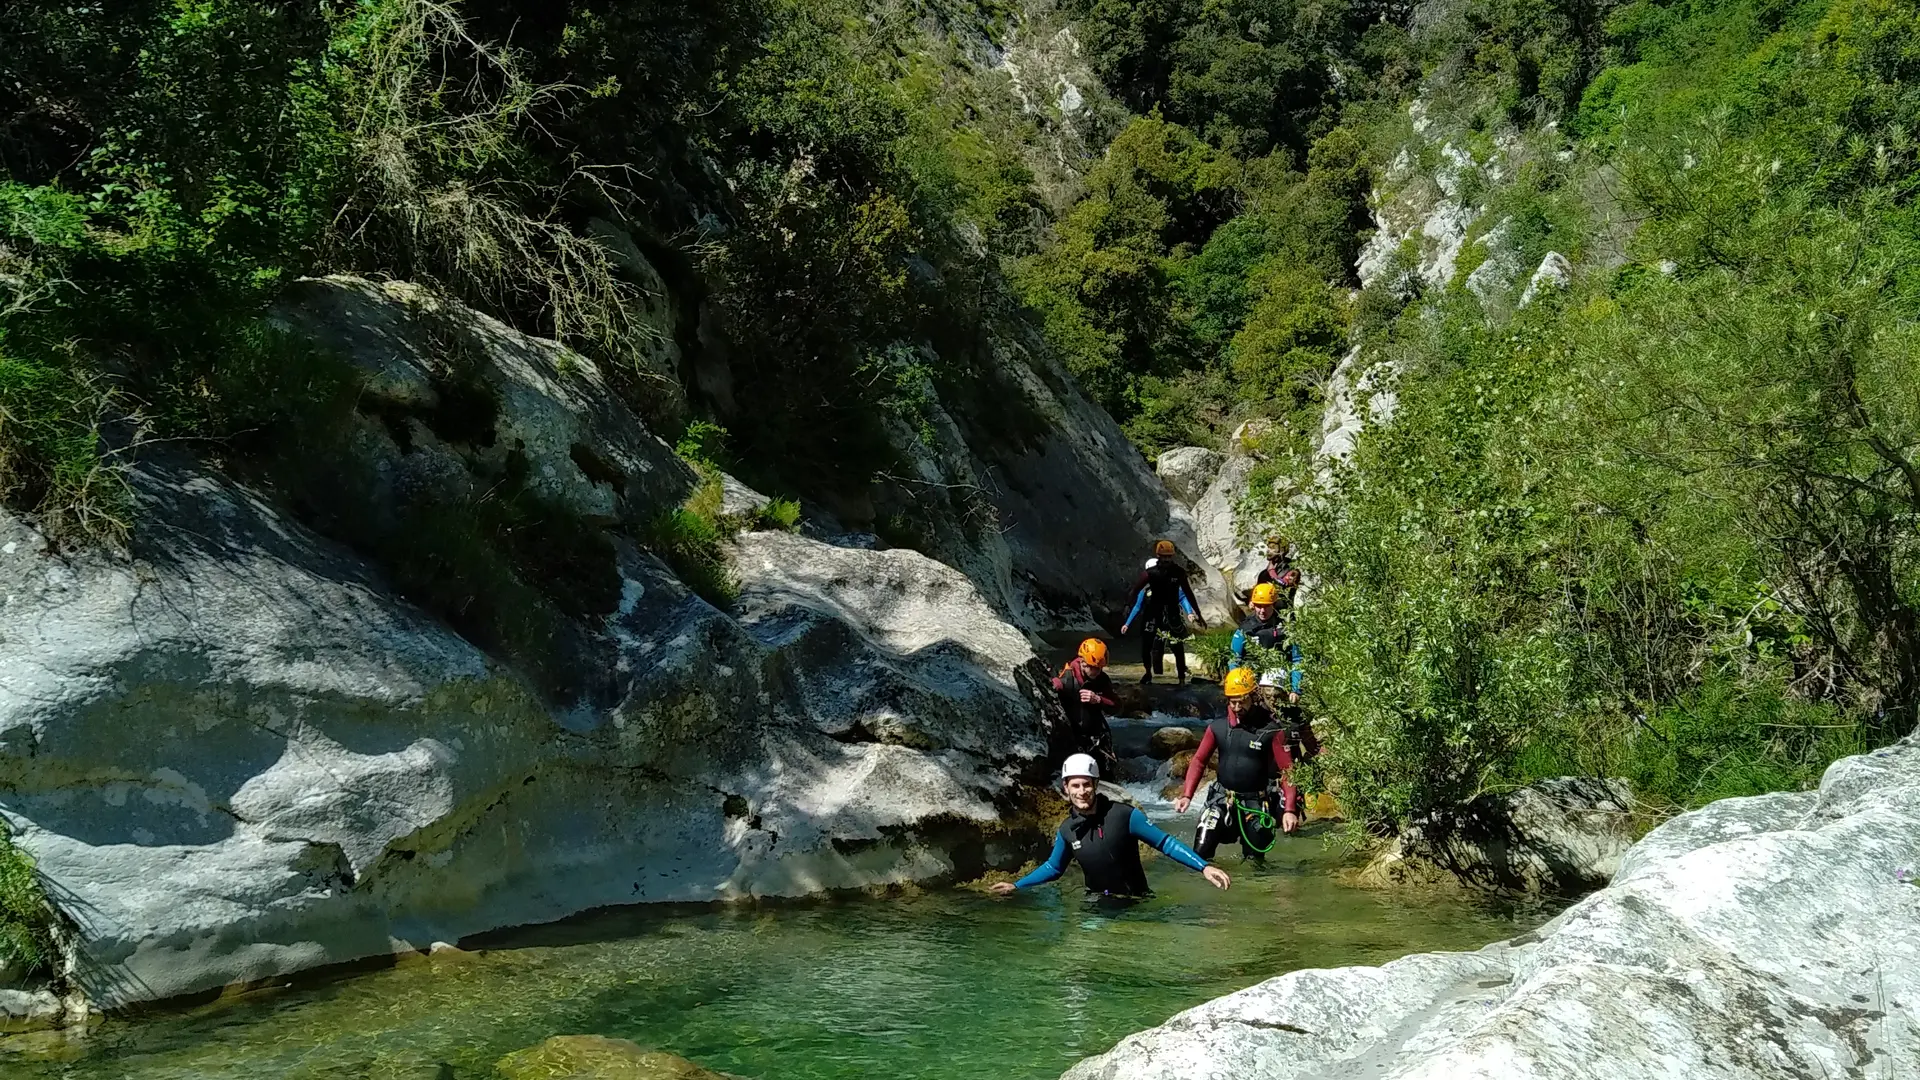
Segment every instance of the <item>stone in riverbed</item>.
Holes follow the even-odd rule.
[[[537,1045],[510,1054],[496,1062],[495,1069],[502,1080],[727,1080],[727,1075],[709,1070],[672,1054],[647,1050],[627,1040],[588,1035],[556,1035]]]
[[[1189,728],[1178,726],[1166,726],[1153,731],[1149,741],[1149,752],[1152,757],[1163,760],[1171,758],[1180,751],[1191,751],[1198,747],[1200,739],[1199,735]]]

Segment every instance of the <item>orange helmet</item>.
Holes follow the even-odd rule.
[[[1108,649],[1106,643],[1096,638],[1088,638],[1081,643],[1078,650],[1078,655],[1081,660],[1091,665],[1102,667],[1106,664],[1108,656]]]
[[[1250,667],[1239,667],[1230,671],[1224,679],[1223,690],[1225,696],[1230,699],[1244,697],[1252,693],[1256,685],[1256,675]]]
[[[1273,584],[1268,582],[1261,582],[1254,587],[1251,594],[1250,603],[1254,605],[1274,605],[1277,601],[1277,590]]]
[[[1175,545],[1171,540],[1163,539],[1156,542],[1154,550],[1157,557],[1167,558],[1172,557],[1175,553]]]

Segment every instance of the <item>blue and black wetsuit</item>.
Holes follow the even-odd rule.
[[[1059,879],[1070,860],[1081,863],[1088,892],[1119,896],[1144,896],[1150,894],[1139,856],[1138,844],[1146,843],[1195,871],[1205,870],[1207,863],[1187,845],[1152,824],[1140,810],[1101,795],[1088,815],[1075,811],[1059,826],[1048,860],[1015,883],[1015,888],[1026,888]]]
[[[1288,660],[1290,689],[1297,694],[1301,688],[1303,655],[1296,644],[1287,636],[1283,620],[1277,608],[1268,618],[1262,619],[1257,615],[1252,615],[1237,628],[1231,642],[1231,653],[1238,666],[1247,663],[1246,650],[1249,645],[1256,644],[1265,649],[1278,651],[1284,649]]]
[[[1140,627],[1143,665],[1147,668],[1144,682],[1163,672],[1163,649],[1171,649],[1175,658],[1178,679],[1185,680],[1187,673],[1184,639],[1187,635],[1186,618],[1198,618],[1197,604],[1186,569],[1173,558],[1156,558],[1151,560],[1138,578],[1126,623]]]

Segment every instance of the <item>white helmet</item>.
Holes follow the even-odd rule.
[[[1060,778],[1063,783],[1068,779],[1075,777],[1083,777],[1098,780],[1099,772],[1096,760],[1090,754],[1078,753],[1068,756],[1062,765]]]

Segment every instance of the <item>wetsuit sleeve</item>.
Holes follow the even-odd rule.
[[[1303,675],[1303,655],[1297,644],[1289,640],[1290,680],[1290,689],[1296,694],[1300,691]]]
[[[1198,786],[1207,762],[1213,754],[1216,744],[1213,731],[1210,726],[1204,733],[1198,746],[1189,764],[1183,788],[1183,797],[1191,799]]]
[[[1158,850],[1193,870],[1198,871],[1206,869],[1207,863],[1183,842],[1153,825],[1139,808],[1133,808],[1129,818],[1129,830],[1133,837],[1154,847]]]
[[[1026,888],[1050,882],[1060,877],[1065,870],[1068,856],[1068,849],[1064,838],[1056,831],[1054,839],[1054,845],[1047,861],[1014,883],[1016,889]]]
[[[1287,812],[1298,813],[1298,792],[1291,779],[1292,757],[1287,745],[1287,739],[1277,734],[1270,739],[1273,761],[1280,777],[1283,810]]]
[[[1179,593],[1183,609],[1187,615],[1198,619],[1198,602],[1191,588],[1190,579],[1182,574],[1179,585]]]
[[[1243,630],[1236,628],[1231,641],[1231,653],[1235,660],[1244,661],[1245,657],[1246,636]]]
[[[1144,605],[1146,594],[1143,589],[1137,589],[1130,613],[1124,621],[1128,625],[1133,624],[1137,619]]]
[[[1116,692],[1110,676],[1103,671],[1093,687],[1096,694],[1096,703],[1108,708],[1116,708],[1118,705]]]

